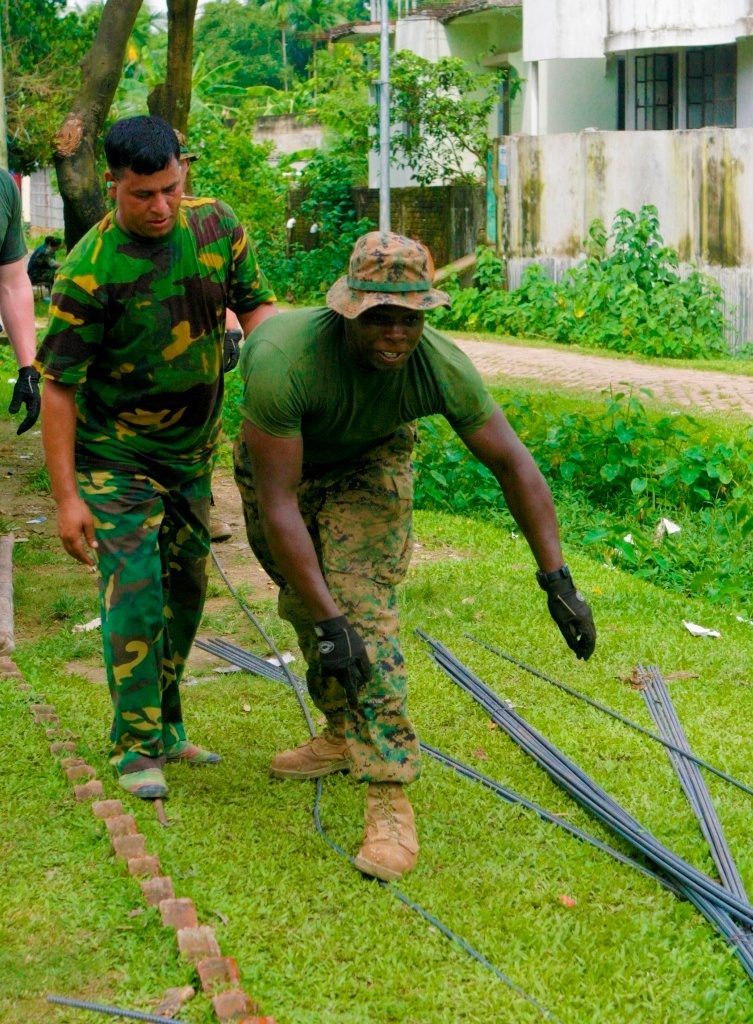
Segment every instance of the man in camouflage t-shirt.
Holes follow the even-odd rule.
[[[58,533],[67,552],[85,564],[94,564],[84,542],[92,549],[100,575],[102,632],[108,680],[115,709],[111,760],[126,791],[147,799],[165,796],[164,760],[214,763],[220,758],[186,741],[178,685],[201,615],[205,598],[210,482],[221,421],[225,308],[234,309],[246,334],[275,310],[273,297],[249,247],[244,230],[229,207],[210,199],[182,200],[179,146],[171,127],[158,117],[135,117],[116,123],[105,138],[108,191],[118,206],[84,236],[62,266],[52,294],[50,324],[36,361],[43,378],[43,439],[58,515]]]

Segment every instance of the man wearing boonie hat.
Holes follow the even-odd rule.
[[[310,779],[346,769],[368,784],[365,838],[355,861],[361,872],[394,881],[415,865],[419,848],[412,809],[403,789],[419,775],[419,744],[406,710],[407,680],[400,646],[396,585],[404,578],[411,553],[413,420],[443,413],[470,451],[494,473],[539,565],[538,582],[547,591],[551,614],[577,657],[587,659],[596,645],[591,610],[577,591],[563,562],[551,492],[531,456],[492,399],[471,362],[452,341],[424,323],[424,311],[449,303],[449,296],[433,288],[431,256],[424,246],[401,235],[372,232],[357,240],[347,273],[328,290],[326,307],[297,310],[264,321],[247,341],[239,364],[246,388],[242,407],[245,422],[235,445],[235,468],[251,547],[279,588],[279,614],[294,625],[308,667],[307,682],[312,699],[328,720],[323,735],[275,756],[269,769],[276,779]]]

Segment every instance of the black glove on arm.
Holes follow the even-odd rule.
[[[39,416],[41,403],[39,388],[40,374],[31,366],[26,366],[19,369],[8,412],[14,416],[20,409],[23,403],[26,407],[26,415],[16,432],[19,435],[30,429],[36,422]]]
[[[344,689],[348,704],[353,711],[359,709],[359,691],[361,683],[371,679],[372,671],[367,652],[363,640],[344,615],[316,623],[315,630],[317,635],[322,675],[335,677]]]
[[[223,369],[225,373],[229,372],[235,368],[240,358],[240,344],[243,339],[243,331],[236,329],[231,330],[226,330],[224,337],[223,362]]]
[[[549,612],[560,630],[569,647],[574,651],[578,659],[587,660],[594,652],[596,640],[596,632],[591,610],[582,595],[576,589],[568,566],[550,573],[537,572],[536,577],[540,586],[547,594]]]

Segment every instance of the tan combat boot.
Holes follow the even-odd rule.
[[[395,881],[415,866],[419,848],[412,805],[404,794],[402,785],[393,783],[375,783],[368,786],[365,835],[363,844],[354,861],[356,867],[365,874],[374,876],[384,881]]]
[[[270,773],[274,778],[298,780],[315,779],[339,771],[350,770],[351,762],[344,734],[326,733],[315,737],[293,749],[278,753],[270,763]]]

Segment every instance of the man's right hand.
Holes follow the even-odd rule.
[[[372,670],[364,642],[359,634],[349,622],[345,615],[318,622],[315,627],[318,641],[321,670],[324,677],[333,676],[339,681],[344,690],[348,704],[353,711],[358,710],[360,704],[359,693],[363,683],[371,679]]]
[[[90,549],[96,549],[98,545],[95,538],[93,517],[86,503],[80,497],[74,496],[58,503],[58,511],[57,520],[58,534],[65,550],[68,554],[87,566],[94,566],[95,562],[85,547],[84,540]]]

